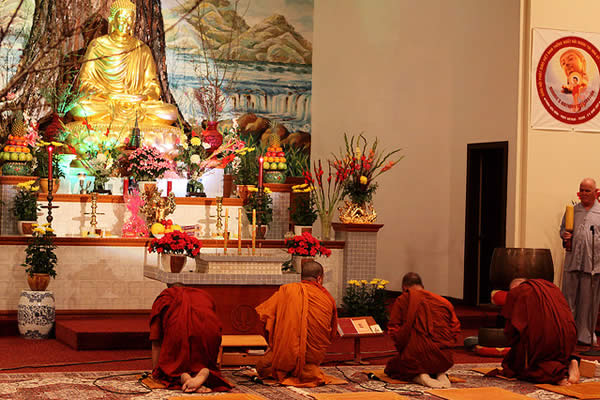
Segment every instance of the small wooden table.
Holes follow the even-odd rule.
[[[359,317],[338,318],[338,332],[342,338],[354,338],[354,359],[351,364],[366,364],[362,361],[361,352],[361,345],[360,340],[364,337],[372,337],[383,336],[384,334],[380,327],[371,316],[365,316]]]
[[[268,346],[266,341],[262,335],[223,335],[217,361],[218,367],[226,366],[255,365],[258,360],[262,358]]]

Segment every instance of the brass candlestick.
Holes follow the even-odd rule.
[[[222,236],[223,234],[223,227],[222,218],[223,218],[222,214],[223,198],[221,197],[217,197],[215,198],[216,200],[217,220],[216,224],[217,236]]]
[[[91,193],[91,213],[83,213],[86,215],[91,215],[91,218],[90,225],[92,229],[92,233],[96,235],[97,223],[97,215],[104,215],[104,213],[98,213],[97,210],[97,194],[98,193],[95,192]]]

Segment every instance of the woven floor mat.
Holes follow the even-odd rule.
[[[427,393],[449,400],[483,400],[481,399],[490,400],[531,400],[530,397],[499,388],[495,387],[482,387],[480,388],[448,389],[439,389],[427,390]]]
[[[600,399],[600,382],[588,382],[586,383],[573,384],[568,386],[562,386],[547,384],[539,384],[535,385],[536,387],[553,392],[581,399]]]

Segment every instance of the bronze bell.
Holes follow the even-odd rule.
[[[508,290],[511,281],[516,278],[541,278],[553,282],[554,276],[554,269],[552,257],[550,249],[522,248],[495,248],[492,257],[490,269],[490,280],[492,285],[492,289]]]

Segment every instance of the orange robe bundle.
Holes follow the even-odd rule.
[[[221,339],[221,324],[216,314],[216,306],[212,297],[201,289],[185,287],[172,287],[162,291],[153,304],[150,321],[150,341],[161,341],[160,357],[157,365],[152,374],[154,379],[166,385],[170,389],[181,389],[180,376],[186,372],[194,377],[201,369],[206,368],[210,369],[210,374],[204,385],[215,391],[225,391],[231,389],[231,385],[221,377],[217,364],[217,360]]]
[[[388,362],[384,372],[389,376],[396,379],[409,380],[422,373],[436,374],[445,372],[454,364],[451,347],[453,347],[460,332],[460,324],[455,314],[454,309],[450,302],[438,295],[424,290],[409,290],[399,296],[393,306],[388,328],[389,333],[394,341],[399,354]]]
[[[318,283],[311,281],[282,285],[277,292],[256,308],[259,317],[265,324],[266,337],[269,344],[269,350],[265,355],[263,360],[256,365],[260,378],[273,378],[281,384],[302,387],[312,387],[328,383],[328,379],[319,367],[325,356],[327,348],[336,334],[337,316],[335,301],[327,290]]]

